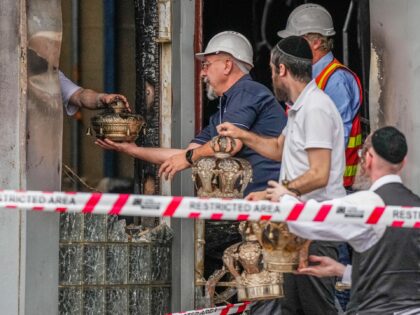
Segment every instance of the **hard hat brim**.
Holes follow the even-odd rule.
[[[195,58],[201,61],[203,61],[205,56],[212,55],[216,55],[220,53],[225,53],[231,55],[235,60],[235,58],[230,52],[222,51],[224,50],[220,50],[216,51],[208,52],[197,53],[195,54]],[[247,64],[253,68],[254,66],[254,64],[241,59],[236,59]]]
[[[294,34],[289,31],[285,29],[283,30],[281,30],[277,32],[278,37],[282,38],[286,38],[292,36],[297,36],[297,34]]]
[[[197,53],[196,52],[195,57],[200,60],[204,60],[204,57],[210,55],[216,55],[222,52],[223,51],[214,51],[210,52],[207,52]]]
[[[204,53],[205,52],[201,53],[197,53],[195,54],[195,58],[199,59],[200,60],[204,60],[204,56],[207,55],[208,55],[208,53]]]

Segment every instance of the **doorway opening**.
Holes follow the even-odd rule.
[[[268,0],[202,0],[203,10],[202,20],[203,48],[207,44],[211,37],[220,32],[227,30],[231,30],[239,32],[246,36],[254,47],[254,67],[250,74],[254,79],[272,89],[270,68],[269,67],[270,50],[280,39],[277,35],[278,31],[285,28],[288,16],[295,7],[308,2],[301,0],[284,0],[280,1]],[[345,0],[341,1],[329,0],[315,0],[311,2],[324,6],[330,13],[333,19],[335,31],[333,54],[339,60],[346,63],[360,78],[363,86],[364,95],[361,109],[362,123],[364,134],[369,133],[369,116],[368,93],[370,54],[369,2],[358,0]],[[203,126],[207,125],[209,117],[217,110],[217,102],[203,99],[203,122]],[[347,41],[343,41],[343,33],[347,35]]]

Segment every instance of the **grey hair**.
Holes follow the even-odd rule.
[[[309,83],[312,79],[312,60],[303,58],[296,57],[286,53],[282,50],[276,44],[271,51],[271,62],[275,67],[277,74],[279,71],[279,67],[282,63],[290,72],[293,78],[301,82]]]
[[[222,51],[222,52],[216,54],[224,55],[232,61],[239,69],[239,70],[245,74],[249,74],[249,73],[252,68],[252,66],[244,62],[239,60],[234,57],[229,53],[225,52]]]
[[[245,74],[249,74],[250,71],[252,67],[248,64],[237,59],[232,57],[232,60],[235,65],[239,68],[239,70]]]
[[[327,37],[317,33],[309,33],[303,36],[309,41],[310,42],[311,42],[316,39],[318,39],[322,42],[321,43],[320,49],[325,52],[329,52],[333,49],[334,43],[334,41],[332,37]]]

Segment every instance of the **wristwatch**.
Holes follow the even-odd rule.
[[[289,185],[291,182],[289,180],[285,179],[283,179],[281,184],[288,190],[293,193],[298,197],[302,196],[301,195],[300,191],[298,189],[294,188],[290,188]]]
[[[186,159],[189,164],[192,165],[193,163],[192,156],[193,158],[193,149],[190,149],[186,151],[185,156]]]

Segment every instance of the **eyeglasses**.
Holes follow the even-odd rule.
[[[216,59],[213,61],[212,62],[208,61],[202,61],[201,64],[201,69],[204,70],[208,70],[209,66],[215,62],[220,61],[225,61],[223,62],[230,60],[230,59],[226,58],[228,59]]]
[[[361,148],[363,149],[359,149],[357,152],[359,158],[364,159],[366,153],[368,153],[370,157],[373,157],[373,155],[370,151],[369,153],[369,148]]]
[[[206,61],[202,61],[201,64],[201,69],[203,70],[207,70],[208,68],[212,63],[213,62]]]

